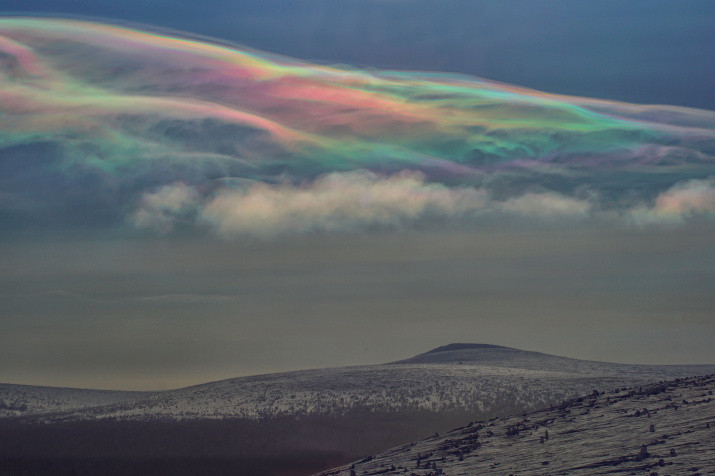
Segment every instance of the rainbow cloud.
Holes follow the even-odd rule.
[[[290,231],[350,229],[402,225],[440,217],[454,219],[494,214],[589,217],[597,210],[633,208],[635,204],[658,215],[689,216],[713,213],[713,199],[692,188],[714,175],[715,113],[667,106],[643,106],[547,94],[470,77],[452,75],[348,70],[310,64],[233,46],[98,23],[64,19],[0,18],[0,214],[13,226],[54,218],[59,223],[79,223],[103,226],[129,222],[140,227],[170,231],[178,221],[207,226],[225,235],[248,233],[267,235]]]

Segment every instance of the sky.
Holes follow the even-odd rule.
[[[180,2],[168,13],[130,3],[121,11],[105,3],[52,2],[63,18],[0,17],[0,190],[0,382],[103,388],[159,389],[264,372],[399,360],[454,341],[498,344],[580,358],[633,363],[712,363],[715,202],[715,117],[706,88],[713,76],[699,56],[712,47],[703,18],[711,18],[710,3],[686,2],[676,16],[665,3],[656,2],[647,15],[633,16],[631,7],[599,7],[598,24],[627,38],[670,38],[668,42],[642,42],[642,63],[625,63],[611,36],[577,52],[569,49],[589,36],[580,26],[594,15],[592,3],[555,3],[531,16],[521,9],[510,17],[495,3],[404,0],[345,4],[359,13],[350,17],[321,3],[236,3],[233,28],[211,20],[219,8],[188,15],[194,4]],[[487,34],[505,72],[510,67],[532,79],[506,84],[491,61],[461,61],[466,43],[484,44]],[[537,34],[537,39],[507,46],[503,31],[473,34],[449,27],[469,16],[486,23],[483,14],[516,35]],[[70,13],[152,23],[156,26],[79,20]],[[544,79],[520,57],[525,55],[553,73],[540,92],[533,89]],[[247,44],[220,43],[160,27],[177,28]],[[559,14],[559,29],[541,29],[543,16]],[[633,79],[651,77],[652,88],[631,88]],[[415,17],[410,30],[398,14],[407,8]],[[567,72],[557,62],[579,56]],[[566,49],[540,48],[549,41],[570,46]],[[317,40],[342,34],[336,43]],[[289,11],[296,20],[285,29]],[[443,56],[447,44],[456,56]]]

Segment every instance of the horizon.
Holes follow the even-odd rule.
[[[639,367],[709,367],[715,364],[706,362],[698,363],[658,364],[639,362],[629,362],[602,360],[582,359],[571,356],[552,354],[542,350],[517,348],[496,344],[454,342],[439,346],[423,352],[391,361],[370,363],[357,363],[339,366],[315,367],[287,369],[261,373],[240,375],[192,383],[178,387],[160,388],[116,388],[80,387],[57,385],[32,384],[0,381],[0,385],[63,389],[74,390],[86,390],[108,392],[124,392],[157,393],[166,392],[244,378],[284,374],[289,373],[327,369],[378,366],[400,363],[418,357],[433,353],[466,350],[477,348],[485,348],[513,350],[519,352],[532,352],[546,355],[552,357],[558,357],[588,362],[592,362]],[[448,349],[453,346],[460,346],[460,349]]]

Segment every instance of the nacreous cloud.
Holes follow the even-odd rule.
[[[402,227],[433,220],[455,221],[494,216],[543,221],[586,219],[608,212],[637,223],[680,222],[690,217],[711,216],[715,113],[667,106],[644,106],[554,95],[464,76],[351,70],[316,65],[233,47],[98,23],[69,20],[0,18],[0,228],[47,225],[113,227],[124,225],[166,233],[181,224],[209,228],[224,236],[276,236],[284,233]]]

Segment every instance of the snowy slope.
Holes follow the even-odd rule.
[[[518,474],[715,474],[715,376],[702,377],[672,381],[597,395],[593,394],[570,401],[560,406],[527,414],[477,423],[396,448],[335,470],[324,472],[324,476],[338,476],[388,474],[437,475]]]
[[[0,384],[0,417],[11,417],[32,414],[38,414],[52,412],[64,412],[94,406],[98,406],[147,398],[156,392],[137,392],[82,389],[6,384]]]
[[[636,366],[583,361],[497,346],[455,344],[422,354],[411,359],[390,364],[299,371],[229,379],[160,393],[144,398],[99,406],[90,405],[86,408],[54,415],[51,420],[119,419],[124,420],[164,420],[241,418],[254,420],[286,416],[329,415],[338,416],[363,412],[399,414],[432,413],[468,414],[476,418],[488,418],[536,409],[596,390],[602,391],[667,379],[715,372],[715,366]]]

